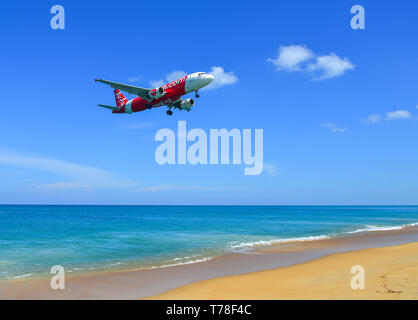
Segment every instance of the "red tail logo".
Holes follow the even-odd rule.
[[[128,102],[128,101],[124,96],[119,89],[115,89],[114,92],[116,103],[117,107],[119,108],[124,105],[124,104]]]

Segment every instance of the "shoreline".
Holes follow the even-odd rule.
[[[22,278],[0,283],[0,299],[141,299],[158,295],[183,286],[205,280],[240,275],[298,265],[338,253],[349,252],[372,248],[395,246],[406,243],[418,242],[418,226],[412,226],[401,229],[358,233],[349,236],[302,242],[284,243],[277,244],[242,253],[231,253],[216,257],[208,261],[157,268],[134,270],[122,270],[81,275],[67,275],[66,282],[66,290],[54,291],[49,288],[49,279],[34,279]]]
[[[351,231],[310,236],[303,236],[291,238],[263,240],[248,242],[243,242],[235,245],[231,243],[230,247],[231,251],[217,251],[209,252],[205,255],[185,256],[181,254],[177,257],[170,259],[152,262],[140,261],[128,261],[113,263],[109,266],[97,267],[74,267],[65,273],[68,278],[102,275],[119,272],[129,272],[158,269],[206,262],[230,255],[239,254],[274,253],[277,247],[281,250],[286,246],[292,246],[296,244],[299,246],[313,244],[311,245],[326,243],[322,241],[328,240],[335,241],[347,239],[352,239],[355,237],[362,237],[368,234],[381,234],[392,231],[407,231],[416,228],[418,233],[418,222],[409,224],[376,227],[372,226],[365,227]],[[51,275],[49,273],[37,274],[30,274],[17,275],[6,279],[0,279],[0,285],[13,282],[26,281],[40,281],[50,279]],[[120,264],[123,267],[115,267]],[[186,258],[194,258],[189,260]]]
[[[205,280],[183,286],[166,292],[162,294],[146,298],[146,300],[418,300],[418,288],[416,284],[418,280],[418,242],[414,242],[387,247],[372,248],[332,254],[296,265],[238,275]],[[359,275],[359,267],[364,273],[362,288],[353,288],[353,278]]]

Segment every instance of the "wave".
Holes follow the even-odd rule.
[[[213,259],[213,257],[203,257],[201,258],[192,260],[188,260],[180,262],[177,262],[160,265],[150,267],[150,269],[153,269],[170,267],[182,265],[192,264],[201,262],[205,262]],[[170,261],[178,261],[182,259],[183,258],[176,258],[172,260]]]
[[[13,279],[16,279],[29,277],[33,275],[34,274],[29,273],[31,274],[26,274],[15,276],[9,278]]]
[[[381,226],[367,225],[366,227],[347,232],[349,234],[359,233],[363,232],[367,232],[386,231],[399,230],[411,227],[418,226],[418,222],[414,223],[407,224],[394,226]]]
[[[67,269],[66,272],[73,273],[80,273],[110,269],[130,269],[133,263],[136,269],[154,269],[172,267],[181,265],[185,265],[210,261],[216,257],[225,254],[233,252],[240,253],[252,253],[257,254],[254,249],[276,245],[292,243],[317,241],[347,236],[359,233],[399,230],[418,226],[418,222],[396,225],[369,225],[353,227],[352,225],[352,230],[347,230],[335,233],[330,233],[314,236],[305,236],[284,238],[262,237],[255,239],[243,239],[236,241],[227,241],[218,246],[212,251],[201,252],[197,254],[191,252],[180,254],[176,257],[166,259],[158,261],[147,261],[146,266],[140,261],[139,263],[140,267],[138,268],[138,262],[124,261],[114,261],[109,263],[105,266],[102,265],[98,266],[73,266]],[[13,279],[27,278],[34,275],[31,273],[17,275],[5,275],[4,278]],[[6,260],[0,260],[0,267],[4,268],[15,263],[14,261]],[[0,274],[0,281],[4,277]],[[31,270],[24,270],[27,272]]]
[[[332,233],[316,236],[307,236],[276,239],[262,240],[242,242],[237,243],[235,242],[228,244],[226,252],[231,252],[249,253],[252,249],[271,246],[277,244],[282,244],[302,242],[308,242],[335,238],[350,234],[365,232],[387,231],[404,229],[409,227],[418,226],[418,222],[396,226],[379,226],[369,225],[363,228],[357,229],[353,231],[337,233]],[[204,262],[214,259],[214,257],[208,257],[196,258],[200,255],[190,255],[192,256],[178,257],[170,260],[170,263],[152,266],[151,269],[161,268]],[[225,252],[217,252],[221,255]]]
[[[270,246],[276,244],[290,243],[297,242],[313,241],[320,240],[328,239],[331,237],[328,235],[322,235],[318,236],[309,236],[305,237],[287,238],[281,239],[263,240],[247,242],[245,242],[237,244],[231,244],[229,247],[234,250],[239,249],[248,249],[256,247]]]
[[[408,224],[392,226],[382,226],[368,225],[362,228],[357,229],[352,231],[337,233],[331,233],[326,235],[314,236],[310,236],[289,238],[277,239],[243,242],[236,244],[230,244],[228,247],[234,251],[236,251],[256,248],[259,247],[266,247],[271,246],[277,244],[282,244],[300,242],[308,242],[313,241],[322,240],[344,236],[346,234],[352,234],[364,232],[390,231],[395,230],[399,230],[411,227],[418,226],[418,222]]]
[[[65,270],[66,272],[71,273],[77,271],[81,271],[86,270],[85,268],[75,267],[74,268],[66,270]]]

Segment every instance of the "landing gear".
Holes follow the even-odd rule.
[[[195,97],[198,98],[201,96],[198,94],[198,90],[196,90],[195,93]]]
[[[166,114],[170,116],[174,115],[172,114],[174,113],[170,110],[167,110]]]

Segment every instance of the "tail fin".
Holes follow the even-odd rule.
[[[116,103],[117,107],[119,108],[127,102],[129,101],[125,98],[125,97],[121,92],[119,89],[115,89],[114,92]]]

